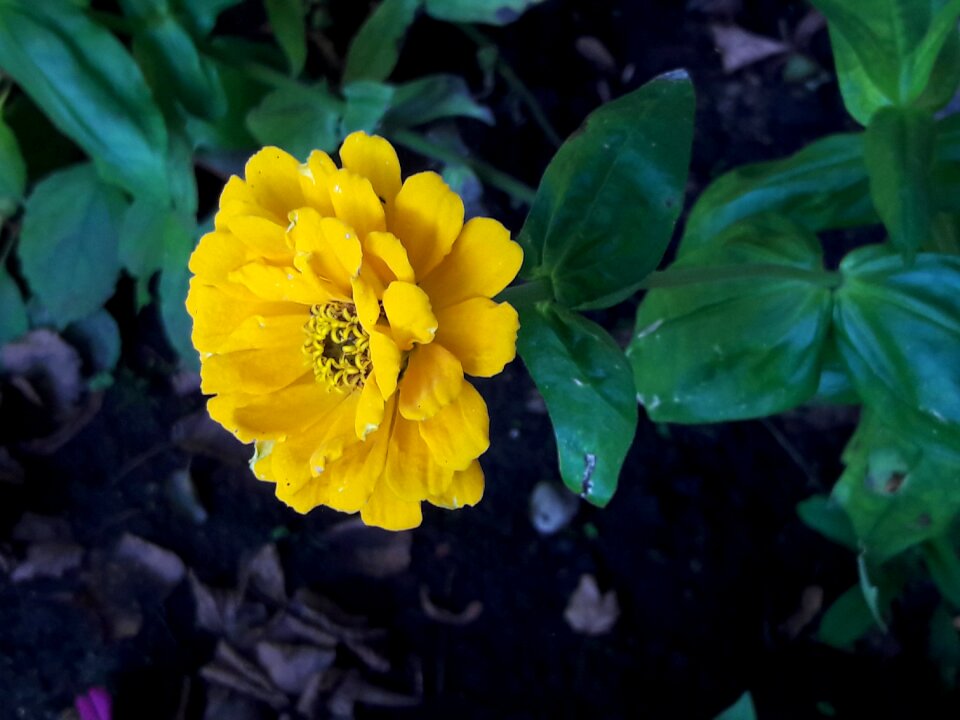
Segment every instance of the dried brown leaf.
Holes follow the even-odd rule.
[[[362,575],[377,579],[387,578],[401,573],[407,570],[411,561],[412,534],[408,532],[391,532],[365,525],[358,517],[338,523],[325,532],[323,538],[327,543],[330,553],[347,567]]]
[[[22,562],[18,563],[11,573],[11,580],[16,583],[24,582],[38,578],[59,578],[65,573],[80,566],[84,557],[84,549],[77,544],[66,542],[41,542],[28,546],[27,551],[27,558]]]
[[[266,672],[277,688],[289,694],[300,695],[306,688],[309,680],[315,675],[331,666],[336,656],[336,651],[329,649],[322,649],[305,645],[286,644],[263,641],[256,645],[255,652],[259,664]]]
[[[564,613],[564,617],[569,626],[577,633],[593,636],[604,634],[611,630],[619,617],[619,606],[616,594],[612,589],[602,595],[594,577],[585,573],[580,578],[578,586],[572,594]]]
[[[421,585],[419,594],[421,607],[426,615],[433,620],[443,624],[461,626],[467,625],[473,622],[482,614],[483,606],[481,602],[477,600],[471,601],[460,613],[441,608],[434,603],[429,595],[429,590],[425,585]]]
[[[240,575],[240,586],[245,592],[252,591],[280,605],[286,603],[285,577],[279,557],[276,546],[271,543],[260,548],[250,559],[242,569]]]
[[[296,643],[301,642],[307,642],[317,647],[332,648],[336,647],[338,640],[334,635],[284,610],[277,614],[270,626],[267,635],[270,639],[280,642]]]
[[[575,42],[575,48],[580,55],[589,61],[600,71],[615,74],[617,71],[617,64],[612,54],[609,50],[598,38],[591,36],[581,36]]]
[[[711,30],[716,48],[721,56],[724,72],[731,74],[738,70],[765,59],[790,52],[790,46],[781,41],[754,34],[739,27],[730,25],[712,25]]]
[[[220,641],[216,648],[214,660],[201,669],[201,676],[210,682],[230,689],[241,694],[267,703],[276,709],[284,708],[288,703],[286,696],[275,687],[263,671],[254,664],[244,658],[226,642]]]
[[[186,570],[183,561],[173,552],[149,542],[135,535],[125,533],[122,537],[115,550],[114,555],[117,559],[128,561],[146,571],[150,576],[156,580],[164,592],[169,592],[184,578]]]
[[[83,382],[81,376],[81,360],[78,352],[58,335],[49,329],[32,330],[20,340],[0,346],[0,373],[26,379],[42,398],[44,404],[50,407],[55,417],[61,417],[76,405],[83,390]]]

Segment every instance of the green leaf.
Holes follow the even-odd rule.
[[[172,0],[178,14],[186,18],[189,22],[192,30],[198,35],[205,36],[212,30],[220,13],[227,9],[240,4],[243,0]]]
[[[946,446],[960,447],[960,257],[921,252],[908,268],[901,256],[882,246],[869,246],[850,253],[840,264],[844,282],[837,292],[834,313],[835,332],[839,349],[854,385],[866,404],[885,417],[896,418],[901,426]]]
[[[147,18],[138,17],[133,9],[126,11],[135,18],[137,31],[133,38],[133,52],[150,81],[158,97],[166,97],[183,105],[191,113],[208,119],[221,117],[226,111],[227,104],[226,96],[215,64],[201,55],[189,33],[173,16],[152,14]],[[125,6],[137,5],[135,0],[125,0]]]
[[[6,123],[0,117],[0,220],[15,213],[22,199],[26,184],[26,166],[15,135]]]
[[[954,615],[941,603],[934,612],[930,622],[930,632],[928,642],[928,651],[932,660],[939,666],[941,678],[945,686],[950,687],[955,685],[958,671],[960,667],[960,636],[954,623]]]
[[[874,112],[887,105],[907,106],[922,101],[923,107],[938,108],[950,99],[960,78],[960,67],[941,59],[955,59],[960,46],[955,22],[960,13],[960,0],[813,0],[813,4],[827,17],[836,60],[841,89],[849,111],[861,124],[868,125]]]
[[[472,23],[479,23],[495,25],[505,25],[511,23],[530,7],[544,1],[542,0],[426,0],[426,10],[428,14],[437,19],[451,22]]]
[[[119,218],[126,201],[119,191],[101,182],[91,164],[83,164],[52,174],[37,185],[27,200],[18,250],[23,273],[32,291],[51,314],[55,325],[60,328],[95,312],[113,293],[120,266],[118,252]]]
[[[599,326],[553,303],[519,304],[521,327],[518,339],[518,349],[531,376],[545,400],[556,436],[561,476],[568,488],[598,506],[606,506],[615,491],[621,466],[633,439],[637,422],[637,411],[630,374],[622,352],[610,336]]]
[[[171,212],[167,207],[153,203],[148,200],[136,200],[128,209],[123,218],[120,230],[119,245],[119,257],[123,268],[135,278],[146,281],[163,266],[166,249],[171,246],[182,247],[188,244],[195,230],[186,219]]]
[[[911,547],[944,533],[960,509],[960,459],[933,445],[925,445],[909,439],[895,422],[867,409],[860,425],[844,452],[845,470],[831,495],[850,517],[861,547],[867,552],[871,561],[878,564]]]
[[[881,605],[881,593],[880,588],[873,580],[871,576],[871,569],[866,552],[862,552],[857,556],[858,577],[863,598],[875,621],[885,633],[888,628],[883,616],[883,609]]]
[[[734,704],[718,715],[716,716],[715,720],[756,720],[757,716],[751,694],[746,691]]]
[[[806,230],[782,218],[772,217],[738,225],[710,245],[684,256],[663,273],[662,283],[675,282],[676,286],[650,290],[639,307],[635,334],[627,349],[640,401],[654,422],[702,423],[761,417],[788,409],[808,400],[817,391],[831,309],[830,277],[822,272],[819,241]]]
[[[223,116],[212,121],[208,121],[189,115],[184,118],[185,132],[194,147],[217,151],[232,151],[248,153],[259,144],[249,131],[247,125],[247,115],[263,101],[270,88],[251,79],[244,73],[227,64],[214,61],[227,99],[227,109]],[[292,93],[287,89],[287,97],[300,98],[304,93]],[[289,100],[291,105],[296,105],[295,100]]]
[[[370,133],[374,132],[379,126],[390,106],[393,98],[394,90],[392,86],[371,81],[358,81],[342,87],[342,91],[346,101],[346,107],[344,111],[342,133],[344,137],[352,132],[359,131]]]
[[[292,75],[299,75],[303,68],[307,57],[306,34],[306,13],[303,0],[264,0],[264,4],[271,27],[278,42],[288,60]]]
[[[3,0],[0,4],[0,65],[43,110],[58,129],[73,140],[91,156],[99,171],[106,180],[118,183],[135,195],[150,195],[162,200],[169,195],[165,156],[167,144],[165,125],[140,71],[122,44],[107,31],[90,21],[77,5],[66,0],[45,0],[39,3],[26,0]]]
[[[346,58],[342,81],[344,85],[359,80],[384,81],[390,76],[397,62],[402,42],[408,30],[424,0],[383,0],[370,15],[352,40]]]
[[[27,332],[29,325],[27,310],[17,284],[2,265],[0,265],[0,345],[16,340]]]
[[[431,75],[400,85],[396,86],[390,106],[384,118],[384,124],[393,129],[401,129],[422,125],[442,119],[458,117],[472,118],[490,125],[494,124],[494,117],[489,109],[474,100],[465,81],[461,77],[450,75]]]
[[[857,549],[857,538],[849,517],[841,506],[832,499],[821,495],[815,495],[797,504],[797,512],[802,521],[809,527],[834,542],[852,550]]]
[[[960,559],[946,536],[937,536],[924,543],[922,547],[924,560],[934,581],[943,597],[947,599],[954,608],[960,608]]]
[[[818,633],[821,642],[838,649],[850,649],[856,641],[877,625],[873,615],[865,599],[860,586],[856,585],[845,592],[832,604],[822,617]]]
[[[743,166],[718,178],[705,190],[690,212],[681,245],[680,254],[700,248],[735,224],[757,214],[779,213],[815,232],[823,230],[868,224],[876,221],[876,215],[870,201],[867,173],[863,157],[863,135],[844,134],[825,137],[807,146],[795,154],[784,159]]]
[[[824,347],[820,380],[816,393],[810,403],[824,405],[858,405],[860,401],[836,346],[834,335],[831,329]]]
[[[871,195],[875,206],[886,227],[892,242],[909,262],[920,248],[931,240],[934,210],[930,177],[934,161],[936,126],[931,115],[925,111],[884,108],[875,113],[866,132],[864,146],[864,159],[869,174]]]
[[[79,351],[84,362],[85,374],[94,378],[101,389],[110,384],[110,377],[120,358],[122,345],[119,328],[113,316],[105,310],[101,309],[91,315],[70,324],[64,332],[64,338]]]
[[[247,127],[261,145],[277,145],[298,158],[305,159],[313,149],[333,151],[342,139],[341,124],[344,108],[343,102],[331,94],[323,83],[312,88],[301,91],[285,88],[278,89],[264,97],[263,101],[247,115]]]
[[[557,302],[568,307],[584,309],[611,306],[636,292],[645,277],[656,268],[666,249],[683,202],[691,147],[694,100],[692,85],[684,72],[675,72],[658,78],[593,112],[580,130],[561,147],[546,170],[527,220],[518,238],[525,251],[524,272],[527,277],[550,277]]]
[[[189,235],[176,235],[166,244],[158,290],[160,312],[167,338],[185,368],[199,371],[199,357],[191,341],[192,321],[185,306],[191,275],[188,265],[189,258],[196,244],[197,237]]]

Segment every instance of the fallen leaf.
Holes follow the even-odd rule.
[[[287,599],[284,574],[275,545],[271,543],[263,546],[254,554],[242,569],[240,575],[240,586],[245,592],[251,590],[278,604],[284,604]]]
[[[568,524],[576,514],[579,508],[580,498],[567,490],[547,481],[540,481],[534,488],[530,500],[530,519],[535,529],[542,535],[549,535],[557,532]]]
[[[80,566],[84,557],[84,549],[77,544],[61,542],[41,542],[30,545],[27,549],[26,559],[18,564],[11,573],[11,580],[15,583],[24,582],[38,578],[59,578],[65,573]]]
[[[19,341],[0,346],[0,373],[26,379],[42,398],[45,405],[49,406],[54,416],[60,419],[76,404],[83,390],[83,382],[81,376],[81,360],[78,352],[54,332],[44,329],[30,331]]]
[[[235,592],[228,590],[213,590],[205,585],[190,570],[188,578],[194,600],[196,625],[202,629],[218,635],[229,634],[230,629],[234,626],[240,601],[239,595]]]
[[[322,649],[305,645],[286,644],[264,641],[256,644],[255,653],[258,662],[276,686],[285,693],[299,695],[304,691],[311,677],[331,666],[337,654],[333,649]]]
[[[589,61],[600,71],[615,74],[617,71],[617,64],[612,54],[607,48],[598,38],[591,36],[581,36],[575,42],[575,48],[580,55]]]
[[[711,30],[716,48],[721,56],[724,72],[728,74],[770,57],[784,54],[791,51],[791,47],[784,42],[751,33],[739,27],[730,25],[712,25]]]
[[[201,525],[206,522],[208,515],[197,494],[190,470],[185,468],[173,471],[168,477],[165,484],[165,493],[171,504],[178,512],[196,525]]]
[[[158,546],[132,534],[124,533],[114,552],[116,559],[126,560],[138,566],[147,572],[152,577],[157,580],[164,592],[169,592],[184,578],[186,571],[183,561],[174,552]]]
[[[171,431],[171,441],[178,447],[188,453],[211,457],[227,464],[242,466],[248,463],[250,450],[221,426],[212,420],[206,410],[201,410],[177,420]]]
[[[354,707],[357,703],[382,707],[400,708],[405,707],[413,707],[421,703],[419,698],[389,691],[366,682],[361,677],[355,670],[347,673],[344,680],[334,692],[328,701],[327,706],[331,714],[336,717],[354,717]]]
[[[214,685],[208,691],[205,711],[203,716],[204,720],[263,720],[263,714],[260,710],[260,706],[256,701],[230,691],[224,687]]]
[[[217,645],[213,661],[200,669],[201,676],[211,682],[264,702],[276,709],[284,708],[288,703],[286,696],[274,687],[265,673],[253,663],[245,659],[226,642],[220,641]]]
[[[577,633],[593,636],[604,634],[610,631],[616,623],[620,612],[617,597],[613,589],[602,595],[594,577],[587,574],[581,576],[577,587],[571,596],[564,613],[564,618],[570,627]]]
[[[437,606],[429,596],[429,591],[426,585],[421,585],[419,594],[421,607],[425,615],[437,622],[448,625],[463,626],[472,623],[482,614],[483,606],[481,602],[477,600],[471,601],[461,612],[454,612]]]
[[[329,552],[337,558],[340,563],[359,574],[376,579],[382,579],[405,572],[411,563],[412,534],[408,532],[392,532],[373,527],[366,526],[358,517],[338,523],[325,532],[323,538],[327,543]]]

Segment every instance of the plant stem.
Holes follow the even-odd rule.
[[[432,143],[422,136],[409,130],[398,130],[390,133],[391,138],[401,145],[414,152],[441,162],[464,164],[471,168],[482,181],[501,190],[523,204],[532,205],[536,192],[533,188],[484,162],[473,158],[466,158]]]
[[[839,272],[811,270],[776,264],[751,264],[749,265],[725,265],[701,267],[675,268],[652,272],[640,285],[641,289],[659,289],[698,285],[730,280],[767,279],[797,280],[828,288],[838,288],[842,283],[842,276]]]
[[[508,302],[515,307],[532,304],[543,301],[552,300],[554,295],[551,280],[547,277],[536,277],[527,282],[509,287],[499,294],[498,300]]]
[[[519,77],[510,65],[498,55],[495,64],[495,68],[510,89],[521,101],[527,108],[536,124],[540,127],[547,139],[555,148],[559,148],[563,141],[550,122],[536,98]],[[480,48],[491,46],[493,43],[474,27],[467,24],[460,24],[456,26]]]

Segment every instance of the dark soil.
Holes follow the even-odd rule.
[[[328,530],[345,518],[324,508],[302,517],[287,509],[242,466],[187,452],[169,441],[175,421],[202,407],[200,395],[172,393],[170,357],[151,310],[132,314],[132,289],[122,286],[111,307],[126,337],[122,367],[93,420],[61,448],[42,455],[28,441],[50,431],[49,420],[10,386],[3,386],[0,440],[26,472],[22,484],[0,484],[0,548],[21,559],[28,545],[10,534],[26,512],[63,518],[86,553],[82,566],[57,578],[13,584],[0,572],[0,718],[54,719],[91,685],[106,685],[114,696],[117,719],[201,718],[208,693],[197,673],[214,654],[215,637],[195,628],[193,599],[185,581],[165,596],[138,593],[142,627],[132,638],[112,639],[101,590],[91,586],[101,556],[128,532],[175,552],[202,582],[224,588],[235,584],[240,560],[267,542],[277,542],[289,592],[306,586],[387,633],[388,652],[395,665],[382,684],[400,692],[422,692],[422,704],[411,709],[358,707],[357,717],[454,718],[711,718],[746,690],[753,692],[760,718],[956,717],[960,704],[928,657],[925,621],[933,607],[927,592],[914,593],[898,606],[890,635],[873,635],[848,654],[816,642],[816,618],[793,635],[785,627],[808,588],[822,588],[824,608],[857,580],[855,556],[804,527],[794,511],[798,501],[829,488],[840,471],[839,454],[857,419],[850,410],[806,409],[769,421],[699,427],[655,426],[643,418],[614,499],[604,511],[582,505],[573,521],[556,535],[540,536],[529,521],[528,496],[539,481],[559,482],[550,423],[520,360],[480,387],[490,407],[492,448],[483,458],[488,487],[481,506],[453,513],[431,509],[413,535],[411,564],[382,579],[359,570]],[[834,82],[786,82],[781,59],[766,60],[731,75],[724,74],[709,31],[710,22],[731,22],[772,38],[795,27],[808,10],[803,2],[764,0],[718,3],[671,0],[549,0],[510,27],[488,31],[506,60],[535,94],[555,128],[565,137],[606,95],[615,96],[668,69],[688,69],[699,95],[690,198],[718,174],[739,164],[779,157],[824,134],[850,128]],[[498,118],[497,128],[463,124],[466,145],[490,163],[534,185],[555,148],[500,83],[486,99]],[[472,43],[450,27],[423,19],[414,27],[397,72],[400,79],[438,71],[462,73],[476,89],[482,85]],[[563,611],[582,574],[595,575],[602,590],[615,590],[622,614],[611,632],[594,638],[573,633]],[[178,508],[167,491],[170,474],[188,465],[207,519],[199,524]],[[424,610],[423,594],[439,607],[456,614],[478,600],[483,611],[465,625],[439,621]],[[489,211],[518,231],[523,212],[494,190],[484,198]],[[615,60],[616,71],[602,69],[576,49],[583,36],[597,39]],[[629,328],[634,306],[629,303],[596,316],[617,335]],[[821,30],[804,51],[829,71],[827,34]],[[341,0],[344,41],[363,15]],[[259,717],[278,717],[264,705]]]

